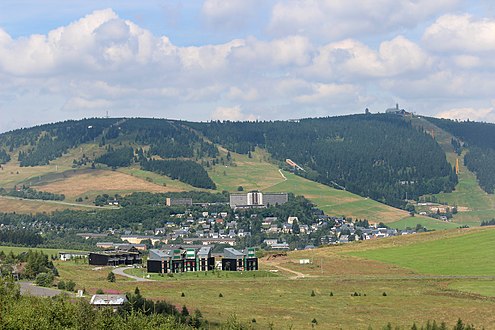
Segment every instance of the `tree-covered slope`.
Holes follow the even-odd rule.
[[[475,173],[479,184],[482,189],[488,193],[493,194],[495,190],[495,124],[466,121],[455,121],[446,119],[428,118],[430,122],[450,133],[457,138],[463,141],[463,146],[468,149],[464,159],[464,163],[470,171]],[[457,149],[461,150],[462,146],[453,140],[454,148],[458,145]]]
[[[349,116],[300,120],[296,122],[288,121],[264,122],[229,122],[185,123],[201,132],[211,140],[239,153],[249,153],[257,146],[266,148],[272,156],[281,161],[289,158],[304,167],[307,171],[300,174],[328,185],[342,186],[351,192],[396,206],[404,207],[406,197],[412,199],[424,194],[452,190],[457,179],[442,150],[430,135],[415,128],[401,117],[393,115],[355,115]]]

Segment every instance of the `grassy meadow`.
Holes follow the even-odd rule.
[[[486,228],[488,229],[469,232],[468,230],[459,235],[425,242],[418,242],[410,245],[384,248],[357,252],[353,252],[352,255],[396,265],[413,271],[422,274],[447,275],[476,276],[495,276],[495,228]]]
[[[445,321],[450,329],[460,317],[465,322],[490,329],[495,327],[495,309],[493,273],[493,241],[495,228],[473,228],[449,230],[327,247],[310,250],[289,252],[287,256],[266,256],[260,262],[262,270],[279,270],[278,275],[265,277],[259,275],[272,274],[264,271],[249,273],[212,272],[205,276],[203,272],[170,277],[164,276],[157,281],[139,282],[118,276],[115,283],[106,282],[106,276],[112,267],[99,267],[60,261],[56,263],[63,280],[72,279],[89,293],[93,293],[98,289],[122,292],[132,292],[137,285],[145,298],[164,299],[180,307],[185,304],[190,310],[200,309],[204,316],[214,325],[235,314],[239,320],[252,324],[255,329],[312,329],[311,320],[316,319],[318,324],[315,328],[328,329],[381,329],[389,322],[407,329],[414,323],[425,324],[428,320]],[[428,264],[437,264],[446,276],[431,275],[436,273],[430,270]],[[398,264],[395,259],[413,259],[413,264]],[[432,258],[422,261],[429,256],[422,254],[421,245],[431,252]],[[300,258],[310,258],[311,264],[299,265]],[[373,253],[386,255],[386,260],[375,260]],[[452,261],[452,256],[457,256],[451,264],[440,262],[441,257]],[[143,269],[132,269],[134,275],[141,276]],[[400,254],[391,251],[400,248]],[[365,251],[364,255],[359,254],[361,250]]]
[[[432,218],[426,217],[420,217],[416,216],[414,217],[410,217],[404,218],[398,221],[387,223],[388,227],[399,229],[403,229],[410,228],[415,229],[416,225],[420,224],[421,225],[429,230],[439,230],[450,229],[459,227],[459,223],[448,222]]]

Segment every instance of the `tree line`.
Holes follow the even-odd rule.
[[[43,191],[39,191],[32,188],[24,187],[24,186],[20,189],[14,188],[10,190],[7,190],[3,188],[0,188],[0,195],[5,196],[9,196],[28,199],[53,200],[61,201],[65,199],[65,194],[59,194]]]

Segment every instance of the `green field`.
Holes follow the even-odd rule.
[[[408,212],[394,208],[370,199],[364,198],[343,190],[339,190],[314,182],[293,174],[284,171],[284,176],[288,179],[267,189],[272,192],[280,192],[289,191],[299,195],[303,195],[313,202],[327,214],[338,216],[344,215],[356,219],[367,219],[373,222],[389,222],[396,221],[409,216]]]
[[[18,253],[26,252],[30,250],[35,251],[42,251],[44,254],[58,256],[59,251],[60,252],[80,252],[75,250],[60,249],[40,248],[21,247],[1,246],[0,247],[0,251],[2,251],[7,254],[11,251],[15,254],[20,254]]]
[[[365,258],[392,264],[409,269],[415,272],[423,274],[448,275],[475,276],[495,276],[495,229],[494,227],[446,238],[412,244],[404,246],[384,248],[351,253],[352,255]]]
[[[247,272],[229,272],[223,271],[201,272],[192,272],[172,274],[165,274],[147,273],[146,268],[135,268],[124,271],[128,274],[139,277],[146,278],[158,281],[173,281],[182,280],[180,281],[189,280],[213,280],[215,281],[221,279],[251,279],[273,277],[277,277],[278,275],[267,271]]]
[[[477,294],[490,297],[495,297],[495,288],[494,279],[493,278],[489,279],[482,280],[484,279],[470,280],[457,280],[450,284],[448,287],[455,290]]]
[[[434,219],[435,218],[420,217],[414,216],[416,217],[409,217],[393,222],[387,224],[388,227],[399,229],[404,229],[408,228],[415,229],[417,224],[421,225],[429,230],[442,230],[447,229],[458,228],[460,224]]]

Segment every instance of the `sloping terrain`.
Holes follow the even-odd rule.
[[[475,226],[479,225],[481,221],[495,218],[495,195],[486,193],[479,185],[475,174],[468,169],[464,164],[464,157],[469,149],[465,147],[460,156],[456,154],[451,143],[453,135],[440,128],[423,118],[414,118],[412,124],[423,127],[426,130],[434,134],[436,140],[445,152],[448,160],[454,166],[458,158],[460,165],[457,184],[454,191],[447,193],[440,193],[435,195],[439,202],[444,202],[451,206],[458,206],[459,210],[458,214],[454,215],[454,222],[461,224],[466,224],[471,226]]]
[[[393,247],[369,249],[358,252],[353,252],[352,255],[396,265],[423,274],[448,275],[477,276],[495,276],[495,227],[472,230],[456,230],[446,235],[432,235],[429,240],[404,243],[399,240],[394,241],[399,245]]]

